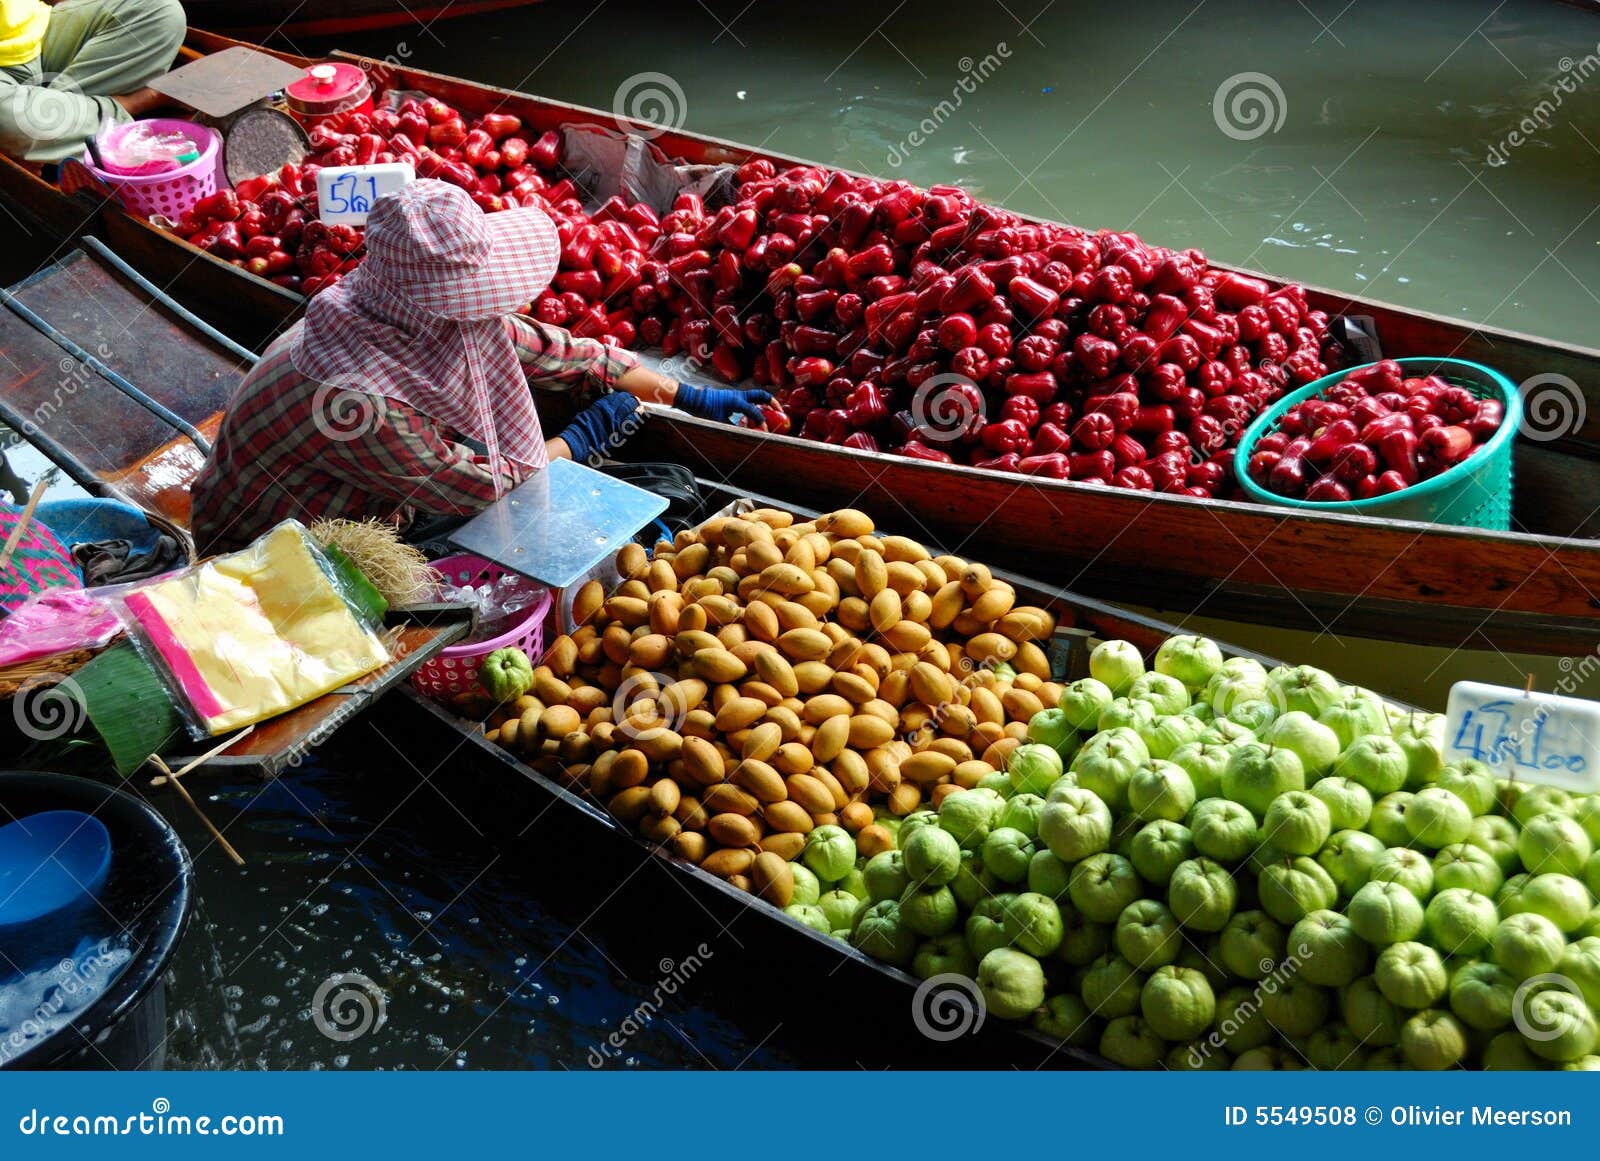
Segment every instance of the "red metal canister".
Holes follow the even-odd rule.
[[[330,62],[316,65],[308,69],[305,76],[287,86],[285,92],[291,115],[307,129],[332,116],[347,112],[372,113],[374,106],[372,86],[365,71],[356,65],[344,62]]]

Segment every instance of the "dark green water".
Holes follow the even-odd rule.
[[[150,792],[195,856],[198,906],[169,981],[168,1068],[374,1069],[685,1068],[784,1067],[793,1058],[767,1043],[775,1024],[729,1013],[706,982],[699,935],[640,934],[621,894],[587,892],[541,854],[539,832],[509,845],[486,836],[482,811],[467,806],[448,766],[417,771],[402,752],[406,738],[386,739],[369,721],[357,720],[311,761],[271,783],[198,772],[187,780],[209,816],[247,860],[242,869],[230,862],[191,812],[167,792]],[[627,878],[629,897],[680,893],[661,865],[649,865]],[[737,938],[716,940],[712,954],[738,955]]]
[[[371,35],[343,46],[545,96],[606,109],[638,99],[638,111],[700,132],[828,163],[929,183],[958,182],[1012,208],[1085,225],[1133,229],[1161,244],[1200,247],[1220,260],[1427,310],[1576,342],[1593,343],[1600,290],[1600,56],[1600,17],[1550,0],[1304,0],[1163,0],[1135,5],[1033,0],[783,4],[729,0],[668,4],[623,0],[551,0],[517,11]],[[1231,77],[1253,73],[1235,93],[1242,103],[1232,136],[1220,129],[1212,104]],[[1525,117],[1535,118],[1528,142],[1506,147],[1504,138]],[[1264,93],[1270,126],[1244,95]],[[1487,161],[1497,147],[1506,149],[1504,165]]]

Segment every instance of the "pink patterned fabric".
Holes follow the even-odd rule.
[[[544,440],[527,381],[504,317],[529,303],[552,279],[559,264],[560,242],[551,220],[537,207],[484,214],[461,188],[423,179],[376,203],[366,226],[366,260],[338,284],[313,299],[291,357],[303,376],[334,386],[388,398],[415,409],[486,445],[498,496],[504,457],[531,471],[547,466]]]

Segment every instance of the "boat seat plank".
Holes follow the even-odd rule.
[[[198,427],[225,407],[246,371],[237,358],[199,333],[179,323],[148,298],[82,250],[76,250],[11,291],[18,300],[63,335],[188,422]]]
[[[16,315],[0,308],[0,419],[28,438],[65,450],[79,466],[98,479],[109,480],[131,463],[157,452],[172,437],[172,429],[150,412],[128,398],[86,364],[75,359]]]

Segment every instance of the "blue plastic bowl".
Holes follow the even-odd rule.
[[[31,814],[0,828],[0,929],[19,928],[55,918],[97,897],[105,883],[111,862],[111,838],[105,825],[92,815],[70,809]]]

